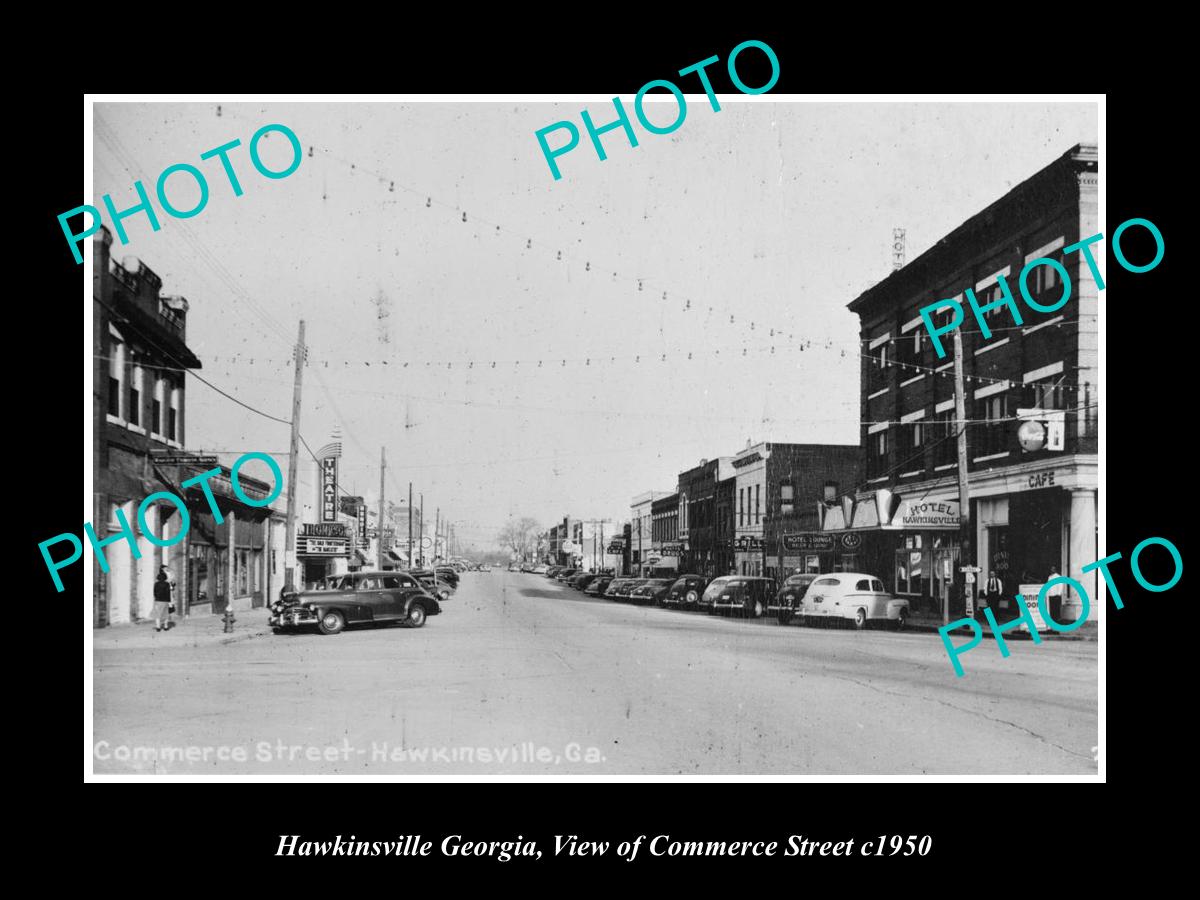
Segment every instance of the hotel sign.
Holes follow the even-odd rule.
[[[890,527],[915,530],[933,528],[960,528],[960,502],[952,500],[936,501],[905,500],[901,501],[899,509],[892,518]]]

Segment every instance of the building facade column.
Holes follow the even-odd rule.
[[[1098,591],[1097,570],[1085,573],[1081,569],[1099,558],[1097,540],[1097,491],[1090,488],[1070,489],[1068,530],[1069,536],[1065,573],[1083,585],[1091,602],[1087,621],[1097,621],[1099,608],[1103,600]],[[1081,610],[1079,600],[1072,591],[1064,590],[1063,621],[1068,624],[1078,618]]]

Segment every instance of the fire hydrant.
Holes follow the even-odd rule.
[[[233,612],[231,608],[227,608],[224,613],[223,618],[224,627],[223,628],[224,633],[232,633],[234,630],[233,626],[236,620],[235,620]]]

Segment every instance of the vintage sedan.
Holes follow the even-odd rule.
[[[820,575],[811,573],[797,573],[788,577],[768,605],[768,612],[775,614],[779,623],[786,626],[796,614],[808,589]]]
[[[645,583],[650,579],[640,578],[630,578],[621,580],[620,584],[616,586],[615,592],[610,585],[610,592],[612,597],[619,600],[626,600],[630,598],[631,592]]]
[[[710,614],[738,610],[744,618],[759,618],[763,616],[775,591],[775,583],[773,579],[755,576],[737,575],[717,578],[706,589],[700,600],[700,606],[708,608]]]
[[[627,584],[625,583],[634,580],[628,577],[615,577],[609,584],[606,589],[603,596],[610,600],[618,598],[618,593]]]
[[[594,596],[603,596],[606,591],[613,580],[613,576],[607,575],[600,575],[588,584],[584,590],[584,593]]]
[[[428,616],[440,614],[441,609],[438,599],[429,593],[418,580],[404,572],[366,571],[328,577],[322,581],[318,590],[284,593],[272,607],[269,622],[275,632],[280,633],[315,625],[322,634],[331,635],[339,633],[350,624],[400,623],[413,628],[423,626]]]
[[[664,605],[664,600],[674,581],[673,579],[663,579],[650,579],[632,590],[629,595],[631,601],[637,603],[651,603],[660,607]]]
[[[672,607],[676,606],[686,609],[694,609],[703,593],[708,581],[704,576],[692,574],[686,574],[676,578],[664,599],[662,604],[666,607]]]
[[[909,601],[902,599],[895,599],[885,588],[880,579],[864,573],[830,573],[817,577],[805,594],[796,613],[802,624],[810,620],[829,619],[851,619],[857,628],[864,629],[871,620],[892,622],[897,629],[903,629],[909,616]]]

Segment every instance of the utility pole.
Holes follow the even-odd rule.
[[[305,330],[305,321],[300,319],[298,339],[295,349],[294,389],[290,433],[289,460],[289,472],[286,499],[285,574],[284,591],[295,591],[296,545],[296,494],[298,458],[299,428],[301,404],[302,376],[306,353],[304,340]]]
[[[424,529],[423,506],[423,492],[419,494],[420,502],[418,521],[419,540],[421,545],[421,551],[419,555],[419,563],[421,568],[424,568],[425,563],[424,556]]]
[[[408,566],[409,570],[414,569],[413,540],[413,503],[412,482],[410,481],[408,487]]]
[[[435,565],[439,558],[438,549],[441,523],[440,518],[440,507],[435,507],[435,519],[434,542],[433,548],[434,550],[434,559]]]
[[[378,561],[378,567],[381,571],[384,567],[385,553],[385,521],[384,517],[385,507],[385,480],[386,464],[385,447],[381,447],[380,495],[379,499],[377,555]]]
[[[971,524],[968,464],[967,419],[964,386],[964,364],[961,331],[955,328],[954,336],[955,414],[958,429],[957,444],[957,461],[960,509],[960,568],[975,566]],[[967,582],[967,574],[974,578],[974,573],[960,572],[965,607],[964,614],[971,615],[974,608],[974,584]],[[943,599],[943,624],[949,624],[950,618],[948,590]]]

